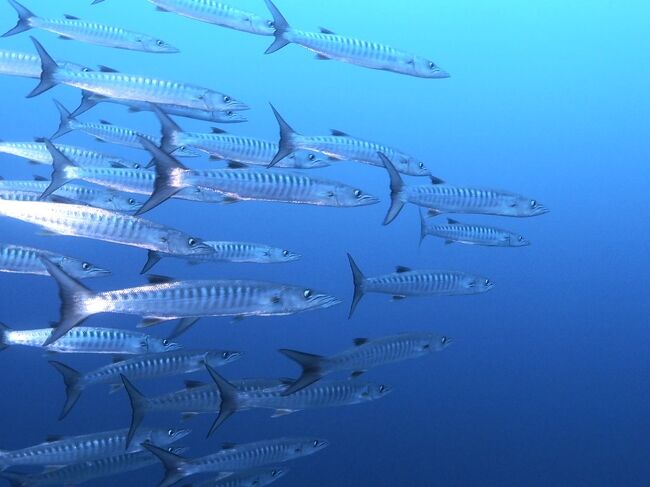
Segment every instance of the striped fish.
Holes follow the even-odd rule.
[[[234,472],[240,472],[297,459],[320,451],[329,444],[326,440],[315,438],[278,438],[239,445],[231,444],[224,445],[224,449],[213,454],[198,458],[188,459],[171,454],[165,450],[149,444],[142,445],[156,455],[163,464],[166,470],[165,477],[158,487],[169,487],[191,476],[202,474],[218,472],[226,472],[223,476],[227,476]]]
[[[83,204],[104,209],[121,212],[135,211],[141,206],[142,202],[129,195],[106,189],[72,184],[68,184],[55,191],[53,201],[57,201],[57,197],[63,198],[63,201],[79,204]],[[0,199],[10,199],[11,192],[23,193],[32,193],[34,198],[29,201],[37,201],[50,184],[50,181],[37,176],[32,180],[6,180],[0,179]],[[51,201],[50,197],[46,197],[45,201]]]
[[[110,275],[110,271],[96,266],[89,262],[48,251],[30,247],[12,244],[0,243],[0,272],[39,275],[49,275],[43,261],[44,257],[49,260],[75,279],[80,279],[105,276]]]
[[[82,374],[60,362],[50,360],[50,363],[62,376],[66,390],[66,401],[58,419],[64,419],[78,400],[83,390],[92,385],[101,384],[110,384],[112,391],[119,390],[122,386],[121,376],[125,376],[133,380],[158,378],[194,372],[203,369],[206,363],[216,366],[224,365],[241,358],[242,352],[218,350],[191,350],[181,349],[168,352],[142,355],[107,365],[86,373]],[[126,445],[131,445],[129,440]]]
[[[64,84],[112,98],[185,106],[190,108],[213,111],[218,110],[244,110],[249,108],[244,104],[235,100],[231,96],[195,85],[138,75],[125,74],[112,70],[106,71],[76,72],[64,69],[55,62],[43,47],[36,39],[32,39],[41,60],[42,72],[39,85],[27,97],[33,97],[41,94],[59,84]]]
[[[142,149],[142,145],[139,141],[139,137],[143,137],[155,144],[160,145],[160,139],[142,133],[132,129],[113,125],[109,122],[103,120],[99,123],[92,123],[82,122],[73,117],[69,111],[58,101],[54,100],[60,116],[60,121],[58,130],[52,135],[51,139],[55,139],[75,130],[84,132],[100,141],[133,148]],[[195,157],[199,155],[198,151],[194,151],[188,148],[182,146],[174,149],[174,155],[184,157]]]
[[[488,189],[466,188],[455,187],[439,184],[436,180],[432,185],[420,186],[408,186],[404,184],[402,179],[392,162],[384,154],[379,154],[383,161],[390,177],[391,205],[384,221],[384,225],[391,223],[399,214],[406,203],[410,203],[431,209],[430,214],[435,215],[443,213],[467,213],[506,216],[521,217],[531,217],[546,213],[550,211],[538,201],[518,194]]]
[[[292,28],[271,0],[265,0],[266,4],[273,16],[273,21],[275,40],[270,47],[266,50],[266,54],[273,53],[291,43],[299,45],[317,54],[317,60],[336,60],[368,68],[388,71],[423,78],[447,78],[451,76],[430,60],[377,43],[338,35],[327,29],[322,28],[318,33],[299,30]]]
[[[279,149],[276,143],[271,142],[251,137],[245,137],[229,134],[220,128],[213,128],[212,133],[185,132],[166,114],[158,109],[154,109],[161,123],[162,138],[159,144],[166,153],[177,155],[178,150],[190,147],[209,154],[212,159],[221,159],[231,161],[231,168],[233,162],[248,165],[259,165],[267,167]],[[326,167],[330,164],[318,157],[318,153],[303,151],[299,151],[278,162],[277,167],[300,169],[309,169]]]
[[[374,277],[365,277],[350,254],[347,254],[353,275],[354,293],[349,315],[351,317],[361,298],[367,293],[372,292],[392,295],[394,300],[399,300],[416,296],[466,295],[482,293],[490,290],[494,287],[494,283],[485,277],[456,271],[414,270],[402,266],[398,266],[395,273]]]
[[[357,377],[369,369],[383,365],[420,357],[442,350],[448,346],[452,341],[448,336],[438,336],[427,333],[405,333],[371,340],[364,338],[358,338],[354,340],[354,347],[337,354],[327,357],[286,349],[279,350],[283,354],[300,365],[303,370],[299,379],[282,393],[287,396],[295,394],[329,374],[345,371],[352,371],[352,377]]]
[[[183,438],[189,434],[189,430],[155,429],[145,428],[137,435],[137,439],[127,450],[126,441],[128,430],[124,429],[64,438],[50,437],[49,441],[22,449],[10,451],[0,450],[0,470],[4,470],[11,466],[29,466],[68,465],[91,461],[128,452],[143,451],[142,442],[151,442],[161,446],[170,444]]]
[[[207,262],[255,263],[265,264],[274,263],[283,263],[295,261],[301,258],[300,255],[289,250],[262,244],[246,242],[220,241],[204,241],[204,244],[215,250],[212,253],[194,257],[188,260],[193,264]]]
[[[430,176],[431,174],[424,163],[409,155],[384,145],[352,137],[341,131],[333,130],[331,136],[306,136],[298,134],[282,117],[273,106],[271,107],[280,127],[280,138],[278,149],[269,166],[271,167],[281,163],[285,158],[289,157],[299,150],[316,152],[333,159],[357,161],[375,166],[383,166],[382,162],[378,155],[379,152],[390,154],[394,160],[399,162],[397,168],[402,173],[415,176]]]
[[[223,478],[219,477],[193,483],[191,487],[262,487],[270,484],[281,478],[288,473],[288,469],[284,467],[275,467],[261,470],[257,470],[239,473]]]
[[[219,375],[211,366],[206,366],[220,393],[221,401],[217,417],[210,430],[208,437],[227,419],[237,411],[260,408],[275,410],[275,417],[306,409],[347,406],[375,400],[385,396],[391,389],[383,384],[367,383],[352,381],[321,382],[288,395],[284,392],[292,385],[287,385],[281,389],[267,390],[240,391],[237,385],[232,384]]]
[[[48,270],[59,286],[61,300],[61,318],[58,326],[53,332],[46,345],[52,343],[90,316],[101,313],[114,313],[143,316],[145,327],[171,320],[182,319],[174,333],[174,337],[185,331],[202,317],[215,316],[234,316],[239,318],[249,316],[284,316],[306,311],[328,308],[340,303],[337,298],[302,287],[261,281],[231,280],[210,280],[176,281],[152,277],[148,285],[95,293],[73,279],[54,264],[45,260]]]
[[[14,51],[4,50],[0,49],[0,74],[33,78],[39,79],[41,75],[41,65],[39,57],[33,54]],[[90,71],[89,68],[73,63],[65,61],[56,61],[63,68],[72,71]]]
[[[136,169],[140,168],[140,164],[136,162],[123,159],[119,157],[104,154],[91,150],[68,145],[58,144],[54,144],[58,151],[59,151],[76,164],[81,166],[106,167],[126,167]],[[34,163],[48,165],[52,165],[52,156],[44,142],[10,142],[0,141],[0,153],[4,153],[14,155],[28,160]]]
[[[351,186],[330,180],[306,176],[301,174],[237,169],[207,170],[188,170],[174,158],[158,148],[145,139],[140,140],[153,157],[156,165],[156,189],[150,198],[135,214],[141,214],[154,208],[184,188],[196,188],[218,192],[233,201],[255,200],[339,207],[354,207],[370,205],[378,202],[377,198]]]
[[[508,247],[520,247],[530,245],[530,241],[521,235],[505,230],[494,227],[474,224],[465,224],[453,219],[447,219],[447,224],[435,223],[428,223],[420,209],[421,234],[420,241],[421,243],[427,235],[438,237],[444,239],[446,244],[457,243],[472,245]]]
[[[156,457],[148,451],[144,450],[132,453],[124,453],[117,455],[70,465],[59,468],[45,470],[41,473],[29,474],[10,473],[6,472],[0,475],[10,482],[14,487],[36,487],[48,485],[76,485],[81,483],[142,469],[156,463]],[[170,447],[166,449],[171,453],[180,454],[187,449]]]
[[[231,110],[221,111],[210,111],[169,104],[157,104],[156,106],[162,111],[167,114],[218,123],[239,123],[246,122],[247,118],[239,112]],[[152,104],[148,102],[135,100],[111,98],[87,91],[83,90],[80,104],[71,115],[76,117],[87,111],[99,103],[108,102],[125,106],[132,112],[152,111]]]
[[[58,341],[44,348],[43,344],[51,333],[51,328],[27,330],[12,330],[6,325],[0,322],[0,351],[10,346],[24,346],[42,348],[48,352],[63,353],[88,354],[137,355],[149,353],[161,353],[181,349],[180,345],[167,339],[161,339],[142,333],[115,329],[92,327],[76,327]]]
[[[158,10],[172,12],[189,18],[216,25],[254,34],[271,36],[274,32],[273,23],[271,20],[249,12],[235,8],[227,4],[214,0],[148,0],[156,6]]]
[[[178,53],[178,49],[172,46],[163,40],[144,34],[100,23],[82,20],[69,14],[62,19],[54,19],[38,17],[29,10],[15,0],[8,0],[16,11],[19,18],[15,27],[1,36],[6,37],[26,31],[33,28],[57,34],[63,39],[72,39],[87,43],[116,48],[154,53]]]

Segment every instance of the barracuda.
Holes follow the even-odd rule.
[[[110,271],[99,267],[89,262],[45,250],[19,245],[0,243],[0,272],[39,275],[49,275],[43,261],[44,258],[48,259],[67,273],[76,279],[80,279],[105,276],[110,275]]]
[[[14,51],[0,50],[0,74],[15,76],[19,76],[39,79],[41,75],[41,65],[39,57],[33,54]],[[63,68],[72,71],[90,71],[88,67],[65,61],[56,61]]]

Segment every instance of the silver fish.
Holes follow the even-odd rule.
[[[34,97],[52,88],[59,83],[113,98],[178,105],[204,110],[245,110],[249,107],[230,96],[210,89],[190,84],[166,80],[139,75],[131,75],[113,71],[109,72],[96,71],[86,72],[74,72],[63,68],[55,62],[36,39],[31,38],[41,59],[42,74],[39,85],[27,97]]]
[[[99,384],[106,384],[113,385],[112,391],[121,389],[122,385],[121,376],[123,375],[133,380],[158,378],[194,372],[203,369],[206,363],[216,366],[224,365],[241,358],[242,352],[218,350],[191,350],[181,349],[168,352],[142,355],[107,365],[86,373],[82,374],[62,363],[55,361],[50,361],[51,365],[62,375],[66,389],[66,401],[58,419],[64,419],[78,400],[83,390],[89,386]]]
[[[114,156],[104,154],[91,150],[68,145],[59,144],[55,144],[55,148],[76,164],[81,166],[106,167],[125,167],[136,169],[140,168],[140,164],[134,161],[130,161]],[[4,153],[14,155],[28,160],[34,163],[48,165],[52,165],[52,156],[44,142],[12,142],[0,141],[0,153]]]
[[[325,440],[316,438],[279,438],[238,445],[230,444],[224,445],[224,449],[216,453],[198,458],[189,459],[171,454],[165,450],[149,444],[142,445],[156,455],[163,464],[166,470],[165,477],[158,487],[169,487],[186,478],[199,474],[219,472],[225,477],[234,472],[239,472],[284,462],[310,455],[322,450],[330,444]]]
[[[421,232],[420,239],[421,243],[427,235],[431,235],[444,239],[446,244],[457,243],[472,245],[508,247],[520,247],[530,245],[530,241],[521,235],[510,231],[490,226],[471,224],[465,224],[453,219],[447,219],[447,224],[437,223],[430,223],[425,219],[421,209],[420,212]]]
[[[283,263],[295,261],[300,259],[300,255],[290,250],[258,243],[223,241],[204,241],[204,244],[214,249],[213,254],[206,254],[195,258],[189,259],[192,263],[207,262],[255,263]]]
[[[327,29],[321,28],[319,33],[300,30],[292,28],[271,0],[264,1],[272,14],[275,40],[270,47],[266,50],[266,54],[273,53],[291,43],[299,45],[317,54],[317,60],[336,60],[368,68],[388,71],[423,78],[448,78],[450,75],[431,60],[405,52],[377,43],[338,35]]]
[[[239,123],[246,122],[247,118],[239,112],[231,110],[221,111],[210,111],[176,105],[166,104],[157,104],[156,106],[166,114],[185,117],[198,120],[219,123]],[[76,117],[100,103],[107,102],[126,106],[130,112],[151,111],[153,104],[145,101],[111,98],[96,94],[88,91],[82,90],[82,99],[80,105],[72,112],[72,116]]]
[[[354,293],[349,315],[351,317],[361,298],[367,293],[372,292],[392,295],[394,300],[399,300],[415,296],[456,295],[466,295],[483,293],[492,289],[495,285],[491,280],[481,276],[455,271],[421,270],[415,270],[402,266],[398,266],[395,273],[374,277],[365,277],[350,254],[347,254],[353,275]]]
[[[200,21],[254,34],[265,35],[270,36],[274,34],[273,23],[270,19],[265,18],[250,12],[238,9],[216,0],[148,0],[156,6],[158,10],[171,12]]]
[[[330,136],[307,136],[299,134],[286,122],[273,106],[271,107],[280,127],[280,138],[278,149],[269,166],[275,166],[299,150],[313,151],[338,160],[348,160],[357,161],[376,166],[382,167],[383,163],[378,154],[379,152],[390,154],[393,159],[399,162],[397,169],[402,173],[415,176],[430,176],[431,174],[423,162],[418,160],[412,156],[384,145],[352,137],[344,132],[333,130]]]
[[[96,188],[72,184],[68,184],[58,189],[53,195],[55,199],[51,200],[57,202],[57,197],[62,198],[59,202],[69,202],[75,204],[83,204],[99,208],[121,212],[128,212],[137,210],[143,203],[130,195],[102,188]],[[26,193],[32,193],[34,197],[29,201],[37,201],[50,184],[50,180],[37,177],[32,180],[4,180],[0,178],[0,194],[2,199],[10,199],[11,192]],[[50,197],[46,197],[45,201],[51,201]]]
[[[439,336],[427,333],[406,333],[398,335],[384,337],[376,339],[358,338],[354,340],[355,347],[334,355],[326,357],[282,348],[280,352],[300,365],[303,369],[300,378],[284,391],[283,395],[292,395],[305,388],[329,374],[344,371],[352,371],[352,377],[357,377],[369,369],[379,366],[425,356],[433,352],[441,351],[449,345],[452,341],[448,336]]]
[[[143,137],[155,144],[160,144],[160,139],[155,137],[144,134],[135,130],[124,127],[117,126],[107,121],[103,120],[98,123],[90,123],[82,122],[73,117],[69,111],[58,101],[54,100],[60,116],[60,121],[58,130],[52,135],[51,139],[55,139],[75,130],[84,132],[92,136],[99,141],[135,148],[142,149],[142,145],[139,141],[139,137]],[[195,157],[200,155],[199,151],[193,150],[182,146],[175,149],[174,155],[184,157]]]
[[[138,355],[150,353],[160,353],[170,351],[179,350],[182,346],[167,339],[161,339],[142,333],[116,329],[92,327],[76,327],[55,343],[44,347],[43,344],[51,334],[51,328],[27,330],[11,330],[7,325],[0,323],[0,351],[10,346],[24,346],[42,348],[48,352],[61,353],[90,354],[133,355]]]
[[[129,435],[133,436],[140,426],[147,412],[175,411],[183,413],[184,419],[203,413],[213,413],[221,408],[222,396],[219,389],[215,385],[194,381],[185,381],[186,388],[181,390],[153,397],[145,397],[126,377],[122,376],[122,380],[128,395],[132,410],[132,417]],[[251,392],[270,392],[275,391],[280,392],[286,387],[287,382],[280,379],[243,379],[232,382],[241,393]]]
[[[435,215],[443,213],[468,213],[520,217],[528,217],[540,215],[550,211],[538,201],[521,195],[507,192],[485,189],[455,187],[439,184],[436,180],[432,185],[420,186],[407,186],[389,159],[385,155],[380,154],[390,177],[391,205],[384,221],[384,225],[391,223],[399,214],[406,203],[410,203],[431,209],[430,214]]]
[[[225,478],[219,477],[193,483],[191,487],[262,487],[270,484],[281,478],[288,473],[288,469],[284,467],[275,467],[262,470],[257,470],[244,472],[232,475]]]
[[[108,276],[111,272],[109,270],[98,267],[91,263],[67,256],[48,251],[30,247],[12,244],[0,243],[0,272],[39,275],[49,275],[43,261],[44,258],[48,259],[75,279],[79,279]]]
[[[0,470],[4,470],[11,466],[32,466],[67,465],[96,460],[110,456],[130,452],[142,451],[141,442],[151,442],[161,446],[170,444],[183,438],[189,434],[189,430],[157,429],[144,428],[128,450],[126,446],[126,441],[128,430],[124,429],[64,438],[52,438],[48,441],[34,446],[12,451],[0,450]]]
[[[229,280],[210,280],[176,281],[153,278],[151,284],[130,288],[95,293],[69,276],[54,264],[45,260],[48,270],[59,286],[62,301],[60,322],[46,344],[52,343],[71,329],[93,315],[101,313],[116,313],[143,316],[145,326],[152,325],[171,320],[182,319],[172,337],[178,336],[202,317],[213,316],[234,316],[239,318],[249,316],[284,316],[306,311],[328,308],[341,302],[337,298],[302,287],[261,281]]]
[[[217,192],[234,201],[251,200],[293,203],[340,207],[354,207],[370,205],[378,202],[377,198],[351,186],[330,180],[306,176],[301,174],[237,169],[207,170],[189,170],[178,161],[145,139],[140,139],[143,145],[155,159],[156,169],[156,189],[148,201],[135,214],[141,214],[154,208],[184,188],[198,188]]]
[[[220,393],[221,401],[217,417],[208,433],[208,437],[235,412],[249,409],[262,408],[275,410],[275,416],[280,416],[307,409],[352,405],[370,401],[384,397],[392,389],[384,384],[366,383],[348,380],[315,384],[288,395],[284,392],[290,388],[290,384],[282,389],[270,390],[264,390],[240,391],[237,386],[230,383],[222,377],[210,365],[206,366]]]
[[[58,34],[61,39],[72,39],[87,43],[116,48],[154,53],[176,53],[180,51],[163,40],[144,34],[100,23],[82,20],[69,14],[62,19],[54,19],[38,17],[29,10],[15,0],[8,0],[10,4],[16,11],[19,18],[15,27],[1,36],[6,37],[26,31],[33,28]]]
[[[239,168],[249,165],[258,165],[267,167],[278,150],[278,144],[255,138],[232,135],[219,128],[213,128],[211,133],[184,132],[167,114],[158,109],[154,109],[161,123],[162,138],[159,144],[165,153],[178,155],[178,151],[190,147],[209,154],[212,159],[221,159],[230,161],[230,167]],[[318,153],[306,151],[299,151],[278,162],[277,167],[299,169],[311,169],[325,167],[329,165],[326,161],[318,157]]]
[[[117,455],[78,463],[33,474],[23,474],[4,472],[0,476],[8,480],[13,487],[36,487],[48,485],[76,485],[93,480],[142,469],[157,462],[156,457],[147,450],[130,453],[124,453]],[[166,450],[174,454],[179,454],[186,450],[185,448],[176,448],[170,447]]]
[[[41,75],[41,65],[39,57],[37,55],[15,51],[4,50],[0,49],[0,74],[33,78],[39,79]],[[75,71],[90,71],[88,67],[65,61],[57,61],[58,64],[68,70]]]

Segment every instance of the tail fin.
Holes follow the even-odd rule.
[[[57,326],[43,344],[43,346],[47,346],[53,343],[64,335],[71,329],[81,323],[93,313],[90,312],[85,309],[85,302],[94,295],[91,291],[69,275],[48,259],[41,258],[48,272],[56,281],[59,287],[59,296],[61,300],[60,315],[60,319]]]
[[[169,487],[180,481],[188,475],[181,470],[182,466],[187,463],[186,459],[167,450],[160,448],[149,443],[144,443],[141,445],[158,458],[162,463],[165,469],[165,476],[158,486],[159,487]]]
[[[57,82],[54,78],[57,71],[58,71],[59,67],[55,60],[50,56],[40,43],[34,37],[30,37],[36,49],[41,61],[41,70],[42,68],[39,84],[26,96],[29,98],[37,96],[56,86]]]
[[[427,235],[426,228],[426,220],[423,212],[421,208],[419,209],[420,223],[420,235],[419,246],[421,246],[422,242],[423,242]]]
[[[161,145],[160,149],[167,154],[171,154],[179,147],[172,143],[175,134],[178,133],[183,132],[182,128],[175,122],[155,104],[151,104],[151,108],[158,118],[161,126]],[[150,164],[146,167],[150,167],[155,164],[155,160],[152,160]]]
[[[71,117],[76,117],[89,110],[102,101],[103,96],[95,94],[86,90],[82,90],[82,96],[81,101],[78,107],[72,112]]]
[[[271,0],[265,0],[266,5],[273,17],[273,26],[275,30],[274,34],[275,38],[274,42],[269,46],[265,52],[265,54],[270,54],[277,51],[291,43],[283,37],[284,35],[290,28],[289,24],[279,10]]]
[[[10,331],[10,328],[6,325],[4,323],[0,322],[0,351],[1,351],[5,349],[10,345],[7,344],[5,336],[8,331]]]
[[[13,472],[1,472],[0,477],[8,481],[12,487],[26,487],[30,485],[28,479],[28,474],[24,474]]]
[[[33,13],[15,0],[8,0],[10,5],[15,9],[18,15],[18,20],[16,26],[11,29],[2,35],[2,37],[6,37],[14,35],[31,29],[29,22],[31,18],[36,17]]]
[[[302,375],[286,389],[282,392],[281,396],[287,396],[296,392],[316,382],[324,376],[322,368],[324,357],[318,355],[310,354],[288,349],[279,349],[280,352],[290,359],[298,363],[302,368]]]
[[[62,375],[66,390],[66,400],[62,410],[59,416],[59,420],[64,419],[69,413],[80,397],[82,389],[79,385],[81,374],[75,370],[60,362],[54,361],[48,362]]]
[[[140,215],[154,208],[173,196],[184,187],[172,185],[172,179],[179,179],[174,176],[175,171],[187,169],[174,158],[166,153],[146,138],[142,137],[138,137],[141,144],[153,157],[155,161],[156,175],[154,190],[149,199],[144,203],[142,207],[135,212],[135,215]]]
[[[350,254],[348,253],[347,255],[350,265],[353,277],[354,290],[353,297],[349,313],[348,319],[351,318],[359,302],[364,294],[364,287],[365,277],[360,269]]]
[[[216,386],[219,391],[221,400],[220,408],[216,418],[208,433],[208,437],[212,435],[217,428],[239,409],[238,392],[237,388],[219,375],[213,367],[206,363],[206,367]]]
[[[43,200],[60,188],[71,181],[67,174],[66,168],[77,166],[73,162],[54,146],[50,140],[44,138],[44,142],[52,158],[52,168],[53,166],[50,185],[44,190],[39,199]]]
[[[121,378],[130,400],[132,410],[132,414],[130,426],[126,442],[126,448],[128,450],[135,435],[144,418],[146,402],[146,397],[140,393],[140,392],[125,376],[121,374]]]
[[[295,145],[295,137],[298,135],[292,127],[286,122],[272,104],[271,108],[275,116],[279,126],[280,132],[279,148],[277,153],[271,162],[268,167],[272,167],[280,161],[294,153],[298,149]]]
[[[75,121],[74,117],[71,114],[58,100],[54,99],[54,102],[59,112],[60,117],[60,121],[58,129],[49,139],[53,140],[66,134],[73,130],[71,123]]]
[[[391,201],[391,205],[383,223],[384,225],[388,225],[390,223],[398,216],[404,205],[404,201],[402,201],[402,192],[404,185],[402,178],[390,160],[383,153],[378,153],[378,154],[389,174],[390,179]]]

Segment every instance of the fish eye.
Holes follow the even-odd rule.
[[[304,290],[303,294],[306,299],[310,299],[308,298],[312,297],[312,291],[309,289],[305,289],[307,290]]]
[[[524,240],[523,236],[519,236],[518,239],[519,241],[523,241]]]
[[[318,447],[319,446],[319,442],[318,440],[314,440],[313,445],[314,447]]]
[[[531,208],[535,208],[537,205],[537,201],[535,200],[531,200],[530,203]]]
[[[231,355],[230,352],[224,351],[222,354],[222,358],[224,359],[228,359],[230,356]]]
[[[354,191],[354,195],[356,198],[360,198],[362,194],[361,190],[357,189],[355,190]]]
[[[277,296],[273,296],[271,299],[271,301],[273,304],[277,304],[280,303],[281,299],[281,298]]]
[[[142,166],[138,163],[136,163],[133,165],[134,169],[140,169],[141,167]]]
[[[161,40],[157,40],[156,43],[157,45],[161,47],[165,45],[165,42]]]
[[[82,68],[82,72],[90,72],[91,70],[91,69],[87,67],[83,67],[85,68]]]
[[[435,63],[430,61],[428,64],[429,68],[431,69],[435,69],[436,67]]]
[[[227,95],[225,95],[223,96],[223,100],[226,104],[227,103],[231,102],[231,97]]]
[[[274,27],[274,22],[270,20],[269,19],[266,23],[267,26],[270,27]]]
[[[174,432],[175,433],[173,429],[169,429],[167,433],[169,434],[167,435],[171,437],[174,436]]]
[[[188,240],[188,245],[191,247],[195,247],[197,244],[198,243],[196,239],[192,237],[191,236]]]
[[[272,470],[271,475],[273,477],[277,476],[279,473],[279,471],[277,470]]]
[[[87,271],[88,270],[91,268],[91,264],[90,264],[87,262],[83,262],[82,265],[82,269]]]
[[[234,112],[230,110],[226,112],[226,115],[231,117],[234,116]]]
[[[165,346],[169,345],[169,341],[167,339],[163,339],[162,342],[163,345]]]
[[[134,198],[129,198],[127,201],[129,205],[134,205],[136,202]]]
[[[447,343],[448,339],[446,336],[442,336],[440,340],[441,344],[443,344],[443,345]]]
[[[484,283],[486,286],[490,285],[490,281],[489,279],[485,279]]]
[[[308,158],[310,161],[314,161],[316,158],[314,154],[309,154]]]
[[[385,386],[384,385],[380,385],[379,388],[379,392],[382,393],[384,392],[385,388]]]
[[[289,256],[289,252],[288,250],[284,250],[283,249],[282,254],[284,257],[288,257]]]
[[[170,447],[166,450],[171,453],[175,452],[174,451],[174,448],[173,447]]]

